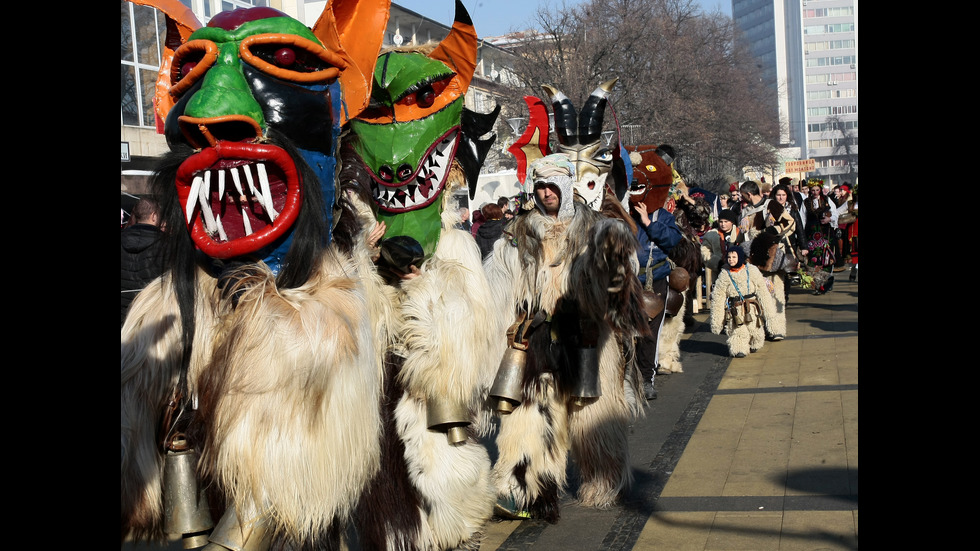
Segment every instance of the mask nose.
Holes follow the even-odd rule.
[[[178,118],[181,131],[193,148],[214,147],[219,141],[240,142],[253,141],[261,135],[261,129],[258,123],[252,118],[241,115],[232,115],[200,118],[185,115]]]

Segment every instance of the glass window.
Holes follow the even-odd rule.
[[[137,94],[135,71],[134,66],[121,65],[121,99],[122,121],[122,125],[139,126],[140,124],[139,100]]]
[[[137,50],[137,61],[141,64],[153,65],[159,67],[160,63],[160,59],[157,36],[158,36],[158,29],[156,21],[156,11],[154,7],[134,5],[134,16]],[[164,25],[163,35],[165,36],[165,22]]]

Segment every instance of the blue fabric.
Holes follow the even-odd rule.
[[[656,220],[651,222],[649,226],[644,227],[638,215],[634,211],[633,218],[639,229],[637,238],[639,242],[638,257],[641,270],[640,281],[646,283],[646,275],[643,271],[647,266],[652,251],[652,262],[649,262],[651,267],[667,259],[669,252],[680,242],[683,237],[673,215],[668,211],[662,208],[656,212]],[[668,262],[664,262],[652,272],[653,282],[666,278],[672,269]],[[651,219],[655,216],[651,215]]]

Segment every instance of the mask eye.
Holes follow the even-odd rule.
[[[603,148],[597,151],[593,157],[594,160],[607,163],[613,161],[613,155],[611,150]]]
[[[334,80],[346,65],[342,58],[314,42],[298,36],[266,34],[252,36],[242,40],[239,52],[243,61],[268,74],[288,81],[306,83]]]
[[[176,99],[181,95],[203,76],[214,63],[217,58],[218,46],[209,40],[192,40],[181,46],[175,51],[170,70],[171,82],[171,96]]]
[[[448,85],[452,78],[452,73],[444,77],[431,80],[427,82],[419,82],[403,92],[394,103],[397,107],[428,109],[435,106],[441,95]]]
[[[420,107],[427,108],[431,107],[434,103],[435,99],[435,92],[430,84],[419,91],[415,93],[415,101]]]

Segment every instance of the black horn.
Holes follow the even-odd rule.
[[[569,99],[565,94],[553,87],[548,85],[542,85],[542,87],[548,95],[552,103],[554,118],[555,130],[559,143],[563,145],[576,145],[580,143],[577,134],[577,115],[574,107]]]
[[[578,138],[582,144],[592,143],[598,141],[602,131],[604,112],[608,97],[618,78],[614,78],[603,83],[593,91],[583,107],[580,116],[578,127]]]

